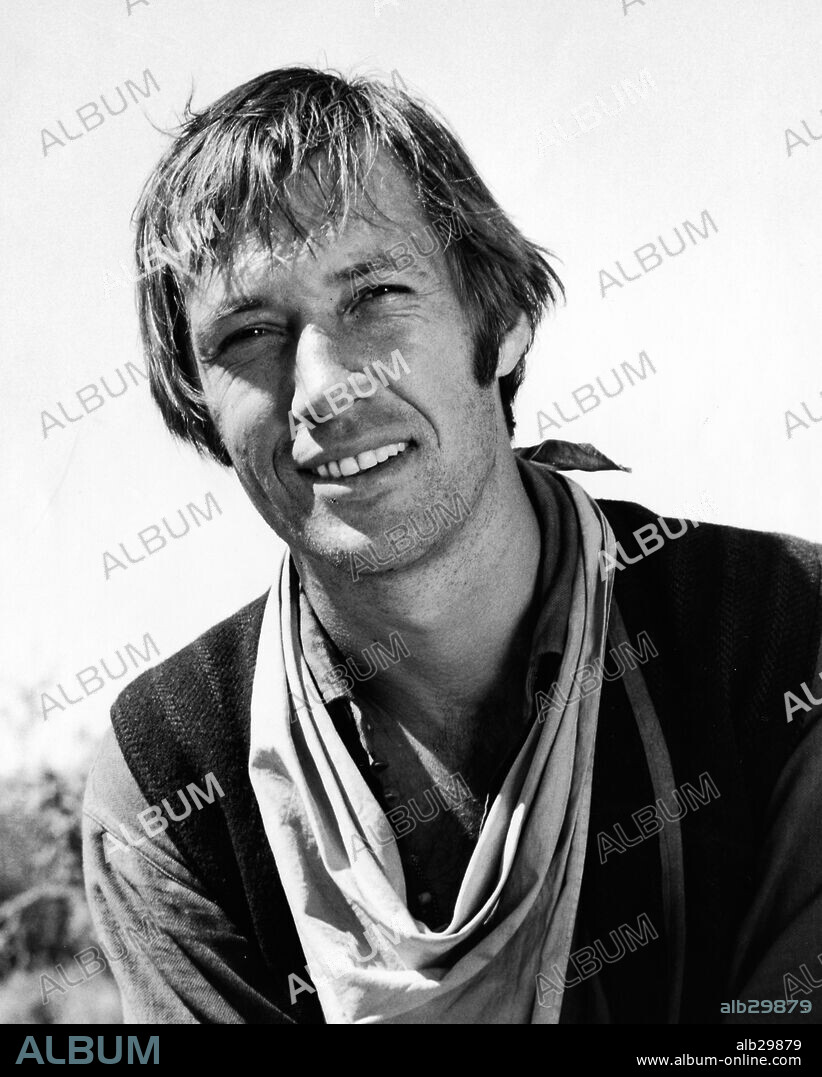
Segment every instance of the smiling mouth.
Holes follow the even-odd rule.
[[[394,443],[390,443],[372,450],[367,450],[356,455],[335,460],[320,464],[315,468],[310,469],[311,474],[324,478],[347,478],[377,467],[392,458],[402,454],[409,447],[409,442],[401,441]]]

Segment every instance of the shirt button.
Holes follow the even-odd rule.
[[[373,759],[371,759],[369,763],[372,770],[377,773],[381,773],[383,771],[387,768],[389,764],[384,761]]]
[[[389,803],[393,803],[399,800],[399,795],[397,791],[390,789],[386,789],[388,790],[384,790],[383,795],[384,799]]]

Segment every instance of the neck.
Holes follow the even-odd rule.
[[[514,455],[506,445],[506,453],[500,453],[479,498],[461,527],[415,562],[402,569],[383,574],[365,575],[353,582],[320,566],[298,560],[299,571],[308,599],[327,633],[345,657],[361,658],[362,652],[378,640],[387,646],[391,633],[398,633],[409,655],[366,683],[356,686],[390,714],[398,704],[418,730],[444,724],[455,711],[470,715],[501,688],[514,651],[528,659],[527,626],[540,563],[541,537],[537,518],[519,474]]]

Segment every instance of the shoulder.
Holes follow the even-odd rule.
[[[151,805],[191,782],[200,782],[212,772],[221,783],[224,777],[235,787],[247,767],[251,699],[261,623],[267,595],[263,595],[216,625],[170,657],[145,672],[122,691],[111,709],[111,720],[119,749],[145,798]]]
[[[193,641],[139,676],[121,692],[114,704],[114,711],[121,713],[134,707],[166,710],[172,706],[182,706],[195,702],[198,695],[204,693],[218,706],[227,696],[240,694],[249,689],[256,662],[256,653],[263,613],[267,597],[266,593],[207,630]]]
[[[615,585],[622,593],[652,586],[665,596],[672,616],[703,614],[715,622],[760,623],[766,611],[777,619],[767,629],[790,632],[795,642],[811,647],[818,640],[822,602],[822,546],[794,536],[662,516],[643,506],[627,502],[599,501],[599,505],[608,520],[619,544]]]
[[[818,579],[822,562],[822,545],[784,533],[768,532],[664,516],[636,503],[602,499],[597,501],[619,540],[631,540],[633,549],[642,553],[643,543],[656,546],[651,536],[658,533],[664,543],[670,541],[672,533],[678,538],[687,532],[700,533],[700,546],[691,543],[668,552],[693,559],[719,555],[728,560],[747,560],[752,557],[791,562],[811,579]]]
[[[690,675],[716,672],[717,676],[758,676],[760,670],[769,668],[777,678],[783,678],[782,693],[790,687],[790,676],[812,674],[822,639],[822,546],[794,536],[665,517],[637,504],[604,501],[597,502],[611,525],[618,545],[616,565],[607,566],[614,575],[614,596],[621,609],[641,628],[655,626],[674,654],[689,662]]]
[[[696,758],[695,744],[711,746],[717,757],[726,749],[737,763],[743,759],[759,790],[769,790],[785,760],[795,748],[805,723],[786,714],[786,694],[799,692],[814,681],[822,649],[822,546],[793,536],[663,517],[640,505],[604,501],[599,503],[621,547],[615,568],[613,596],[632,639],[644,630],[653,642],[659,656],[642,671],[669,740],[683,756]]]

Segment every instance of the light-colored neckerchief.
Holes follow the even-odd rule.
[[[537,1003],[537,974],[564,979],[571,945],[586,847],[599,690],[577,699],[571,685],[580,666],[600,661],[605,647],[612,577],[600,580],[599,553],[615,551],[614,537],[602,512],[582,489],[565,478],[578,520],[579,540],[567,640],[551,704],[533,725],[487,815],[463,880],[449,926],[436,933],[409,914],[404,875],[395,840],[375,843],[372,835],[385,833],[388,821],[338,735],[317,690],[300,647],[298,580],[287,554],[264,611],[251,704],[250,777],[276,864],[327,1022],[333,1023],[558,1023],[562,992]],[[311,703],[294,708],[292,698]]]

